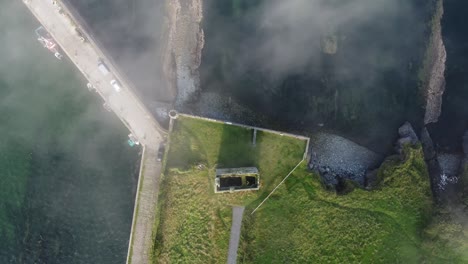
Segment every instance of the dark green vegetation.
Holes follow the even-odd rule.
[[[244,120],[253,120],[257,124],[282,130],[306,131],[316,130],[319,123],[323,123],[326,130],[332,130],[353,139],[362,145],[384,152],[389,150],[393,141],[394,131],[406,120],[418,125],[422,119],[423,101],[419,91],[417,72],[420,67],[429,35],[430,23],[434,8],[434,1],[422,0],[371,1],[365,0],[339,1],[317,0],[304,1],[298,0],[285,1],[269,0],[204,0],[204,13],[205,43],[201,68],[201,82],[203,90],[219,93],[225,98],[229,97],[258,114],[257,118],[248,116]],[[323,53],[323,43],[332,38],[338,48],[333,55]]]
[[[0,38],[2,42],[0,69],[0,186],[0,263],[124,263],[131,222],[138,164],[138,149],[131,149],[126,144],[127,131],[117,118],[103,109],[101,99],[86,89],[86,83],[79,75],[72,64],[67,60],[59,61],[37,42],[34,31],[38,24],[21,1],[3,1],[0,13]]]
[[[177,120],[171,138],[167,168],[161,188],[160,202],[162,205],[155,244],[154,261],[162,263],[215,263],[224,262],[227,258],[227,254],[231,221],[231,205],[249,205],[264,198],[303,157],[305,141],[270,133],[258,132],[256,147],[251,146],[252,130],[233,126],[181,117]],[[260,191],[251,191],[234,193],[214,194],[214,186],[215,168],[241,167],[242,166],[255,166],[259,169],[261,185]]]

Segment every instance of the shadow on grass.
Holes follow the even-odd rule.
[[[188,170],[192,166],[197,163],[206,159],[207,154],[205,150],[200,146],[203,146],[194,130],[190,129],[190,128],[186,123],[177,121],[174,124],[173,132],[174,131],[173,137],[177,138],[177,142],[171,145],[170,158],[167,159],[166,174],[168,168],[180,168],[184,170]]]
[[[219,149],[218,161],[217,168],[225,168],[248,167],[256,166],[258,158],[258,146],[252,145],[253,129],[250,129],[227,125],[222,126],[222,132],[221,143]]]

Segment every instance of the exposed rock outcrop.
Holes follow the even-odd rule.
[[[366,172],[370,169],[376,168],[383,157],[370,150],[340,136],[330,134],[320,133],[311,138],[311,159],[309,164],[309,168],[317,172],[321,175],[323,180],[326,185],[337,186],[342,179],[353,180],[364,187]]]
[[[465,160],[461,155],[452,153],[438,153],[434,147],[433,142],[427,129],[425,127],[421,133],[421,141],[428,170],[431,182],[431,186],[435,199],[440,202],[446,200],[456,192],[454,191],[457,187],[459,181],[460,175],[462,175],[465,167],[464,165],[466,161],[466,153],[465,155]],[[465,133],[464,142],[464,151],[468,151],[468,140],[468,135]]]
[[[184,104],[199,88],[200,77],[199,76],[199,67],[201,63],[201,54],[204,44],[204,35],[201,23],[203,17],[202,0],[174,0],[168,2],[168,9],[170,29],[169,38],[169,44],[173,57],[173,66],[175,66],[175,80],[177,91],[176,107]]]
[[[432,32],[426,53],[422,73],[422,86],[425,93],[426,105],[424,123],[425,124],[437,122],[441,113],[442,99],[445,88],[445,70],[446,66],[445,64],[447,55],[446,54],[446,50],[443,42],[442,35],[441,21],[443,14],[443,0],[438,0],[435,14],[432,21]]]
[[[399,136],[399,138],[396,145],[396,149],[399,154],[402,154],[404,145],[408,144],[413,145],[417,144],[419,141],[417,136],[412,126],[409,122],[405,122],[398,130]]]
[[[428,169],[429,174],[431,181],[431,186],[433,193],[436,198],[440,197],[440,190],[438,187],[441,177],[441,170],[440,165],[437,158],[437,153],[434,147],[433,142],[428,131],[426,127],[423,127],[421,134],[421,141],[423,149],[425,159]]]
[[[415,146],[420,143],[417,135],[412,126],[409,122],[405,122],[398,130],[399,137],[395,145],[395,149],[399,156],[391,156],[386,159],[386,161],[390,161],[394,159],[398,159],[398,158],[402,161],[406,160],[406,155],[407,151],[405,151],[405,147],[411,146]],[[373,170],[366,172],[366,189],[372,189],[378,186],[381,180],[382,180],[379,176],[379,171],[381,168]]]
[[[437,158],[437,154],[434,147],[433,142],[426,127],[424,127],[421,132],[421,141],[425,158],[426,161],[431,160],[433,160]]]

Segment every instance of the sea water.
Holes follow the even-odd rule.
[[[39,24],[21,1],[2,0],[0,12],[0,38],[2,45],[0,52],[0,167],[0,263],[125,263],[131,224],[139,164],[139,149],[128,146],[127,141],[128,131],[113,113],[108,112],[102,107],[103,101],[93,92],[88,91],[84,78],[66,57],[59,61],[37,41],[34,32]]]

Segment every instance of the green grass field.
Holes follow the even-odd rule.
[[[378,189],[371,191],[357,189],[345,195],[338,195],[323,189],[317,176],[307,172],[305,165],[295,172],[265,205],[249,219],[245,219],[243,230],[244,237],[240,261],[246,263],[418,263],[422,256],[420,232],[428,220],[431,210],[431,195],[427,173],[420,149],[408,149],[407,160],[402,164],[395,160],[386,162],[379,172],[382,181]]]
[[[172,134],[167,166],[161,189],[159,218],[154,249],[154,263],[222,263],[226,261],[228,248],[232,205],[246,205],[238,262],[244,263],[417,263],[426,254],[422,248],[421,232],[429,220],[432,206],[432,200],[427,172],[420,148],[408,148],[406,160],[390,159],[379,169],[380,186],[371,192],[357,188],[345,195],[338,195],[323,188],[318,176],[307,171],[305,164],[301,165],[254,215],[249,214],[302,158],[305,142],[300,140],[269,133],[258,133],[256,147],[251,146],[252,131],[233,126],[181,117],[176,123]],[[256,165],[260,170],[261,191],[215,194],[213,184],[215,167],[235,167]]]
[[[218,123],[202,121],[190,118],[180,117],[176,122],[172,133],[167,166],[161,189],[160,201],[161,205],[155,245],[154,256],[160,263],[216,263],[223,262],[227,259],[227,255],[231,222],[231,205],[243,205],[247,206],[257,203],[267,195],[302,159],[305,148],[306,142],[302,140],[270,133],[258,132],[256,146],[252,147],[252,130]],[[240,167],[244,166],[255,166],[259,169],[261,186],[259,191],[250,191],[234,193],[214,194],[214,168]]]

